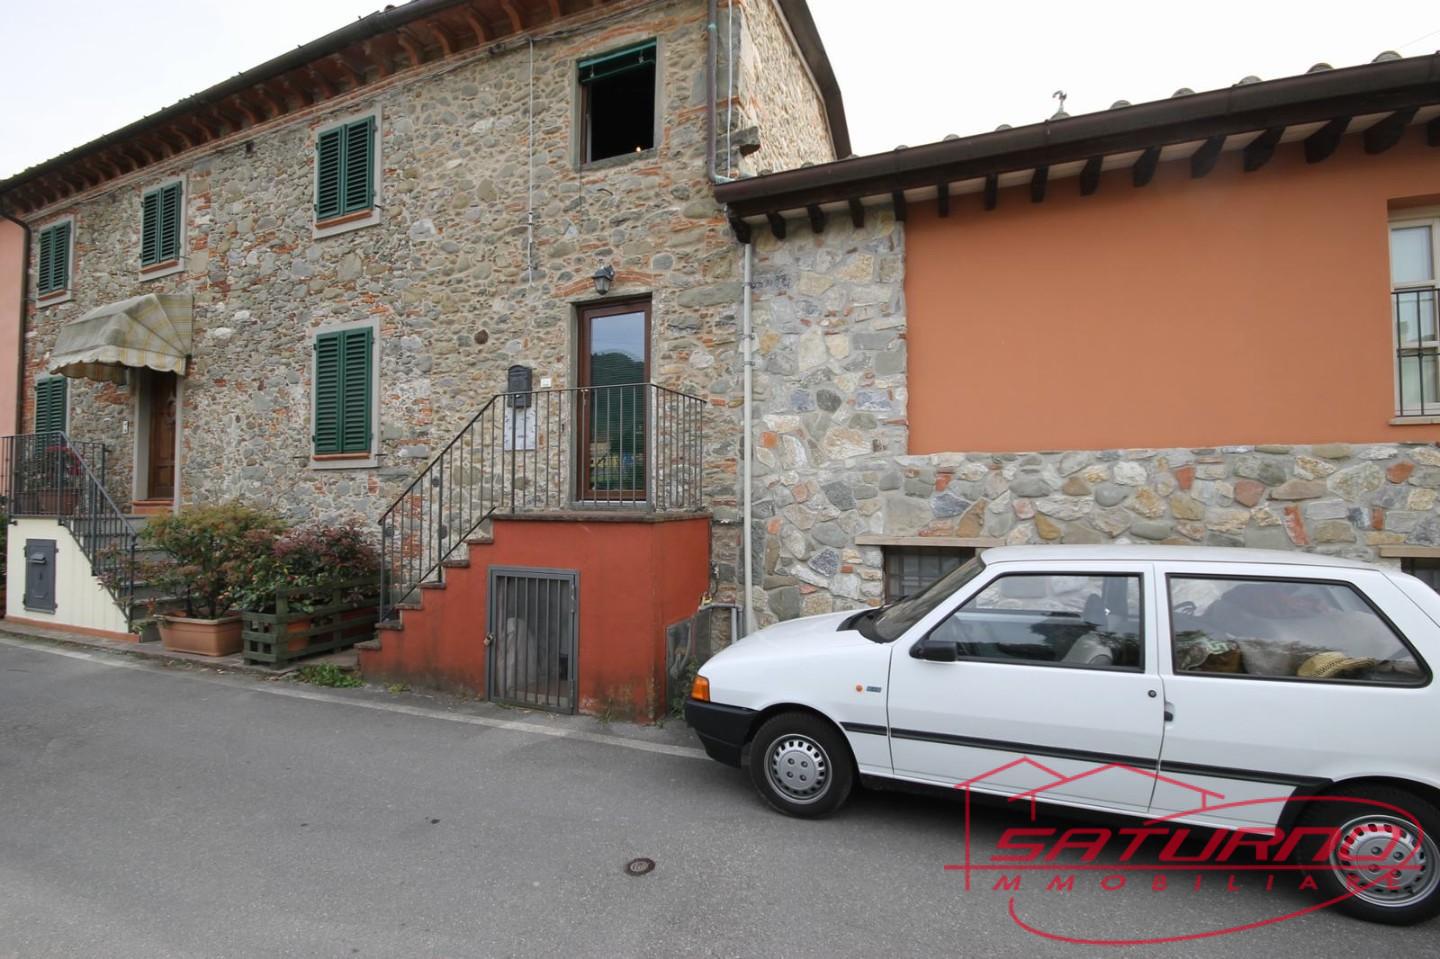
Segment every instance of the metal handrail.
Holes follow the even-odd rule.
[[[510,392],[493,395],[423,468],[381,516],[381,622],[392,619],[396,606],[409,600],[422,584],[442,575],[443,566],[486,520],[498,512],[563,509],[571,506],[636,508],[654,511],[697,510],[701,505],[704,399],[656,384],[637,383]]]
[[[52,516],[72,532],[91,565],[91,571],[123,609],[130,625],[135,587],[137,532],[106,489],[107,446],[97,441],[75,441],[62,431],[0,437],[0,460],[4,460],[5,505],[11,516]]]

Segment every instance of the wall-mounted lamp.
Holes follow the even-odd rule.
[[[613,267],[608,264],[599,268],[592,274],[592,277],[597,295],[603,296],[607,294],[615,277],[615,271]]]

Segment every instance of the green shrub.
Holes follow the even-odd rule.
[[[331,687],[358,687],[364,685],[363,679],[333,664],[323,663],[301,666],[295,676],[297,681],[315,685]]]
[[[247,553],[241,568],[236,571],[237,586],[234,597],[236,607],[253,612],[271,612],[275,610],[277,589],[291,590],[289,609],[305,613],[329,597],[321,595],[335,584],[361,580],[378,580],[380,556],[364,527],[354,521],[337,524],[315,521],[285,531],[276,537],[259,530],[249,533]],[[374,594],[374,587],[368,586],[357,590],[354,602]]]
[[[261,544],[271,541],[284,530],[284,522],[273,514],[236,503],[186,508],[178,513],[154,518],[140,532],[142,543],[166,551],[168,559],[144,563],[140,572],[142,578],[171,595],[185,599],[186,616],[211,619],[220,617],[232,607],[250,558]]]

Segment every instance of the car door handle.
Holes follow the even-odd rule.
[[[1164,718],[1166,722],[1170,722],[1174,720],[1175,716],[1175,708],[1173,703],[1166,701],[1164,705]]]

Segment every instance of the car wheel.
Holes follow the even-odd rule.
[[[844,737],[825,720],[807,713],[791,712],[774,716],[762,725],[751,742],[749,765],[751,779],[760,795],[774,808],[789,815],[812,818],[827,815],[840,807],[848,797],[854,782],[853,758]]]
[[[1395,925],[1411,925],[1440,915],[1440,815],[1435,806],[1409,791],[1384,787],[1357,787],[1330,794],[1364,802],[1312,802],[1300,825],[1328,830],[1327,837],[1312,843],[1306,853],[1306,862],[1328,861],[1329,869],[1313,872],[1320,897],[1327,900],[1342,896],[1335,909],[1367,921]]]

